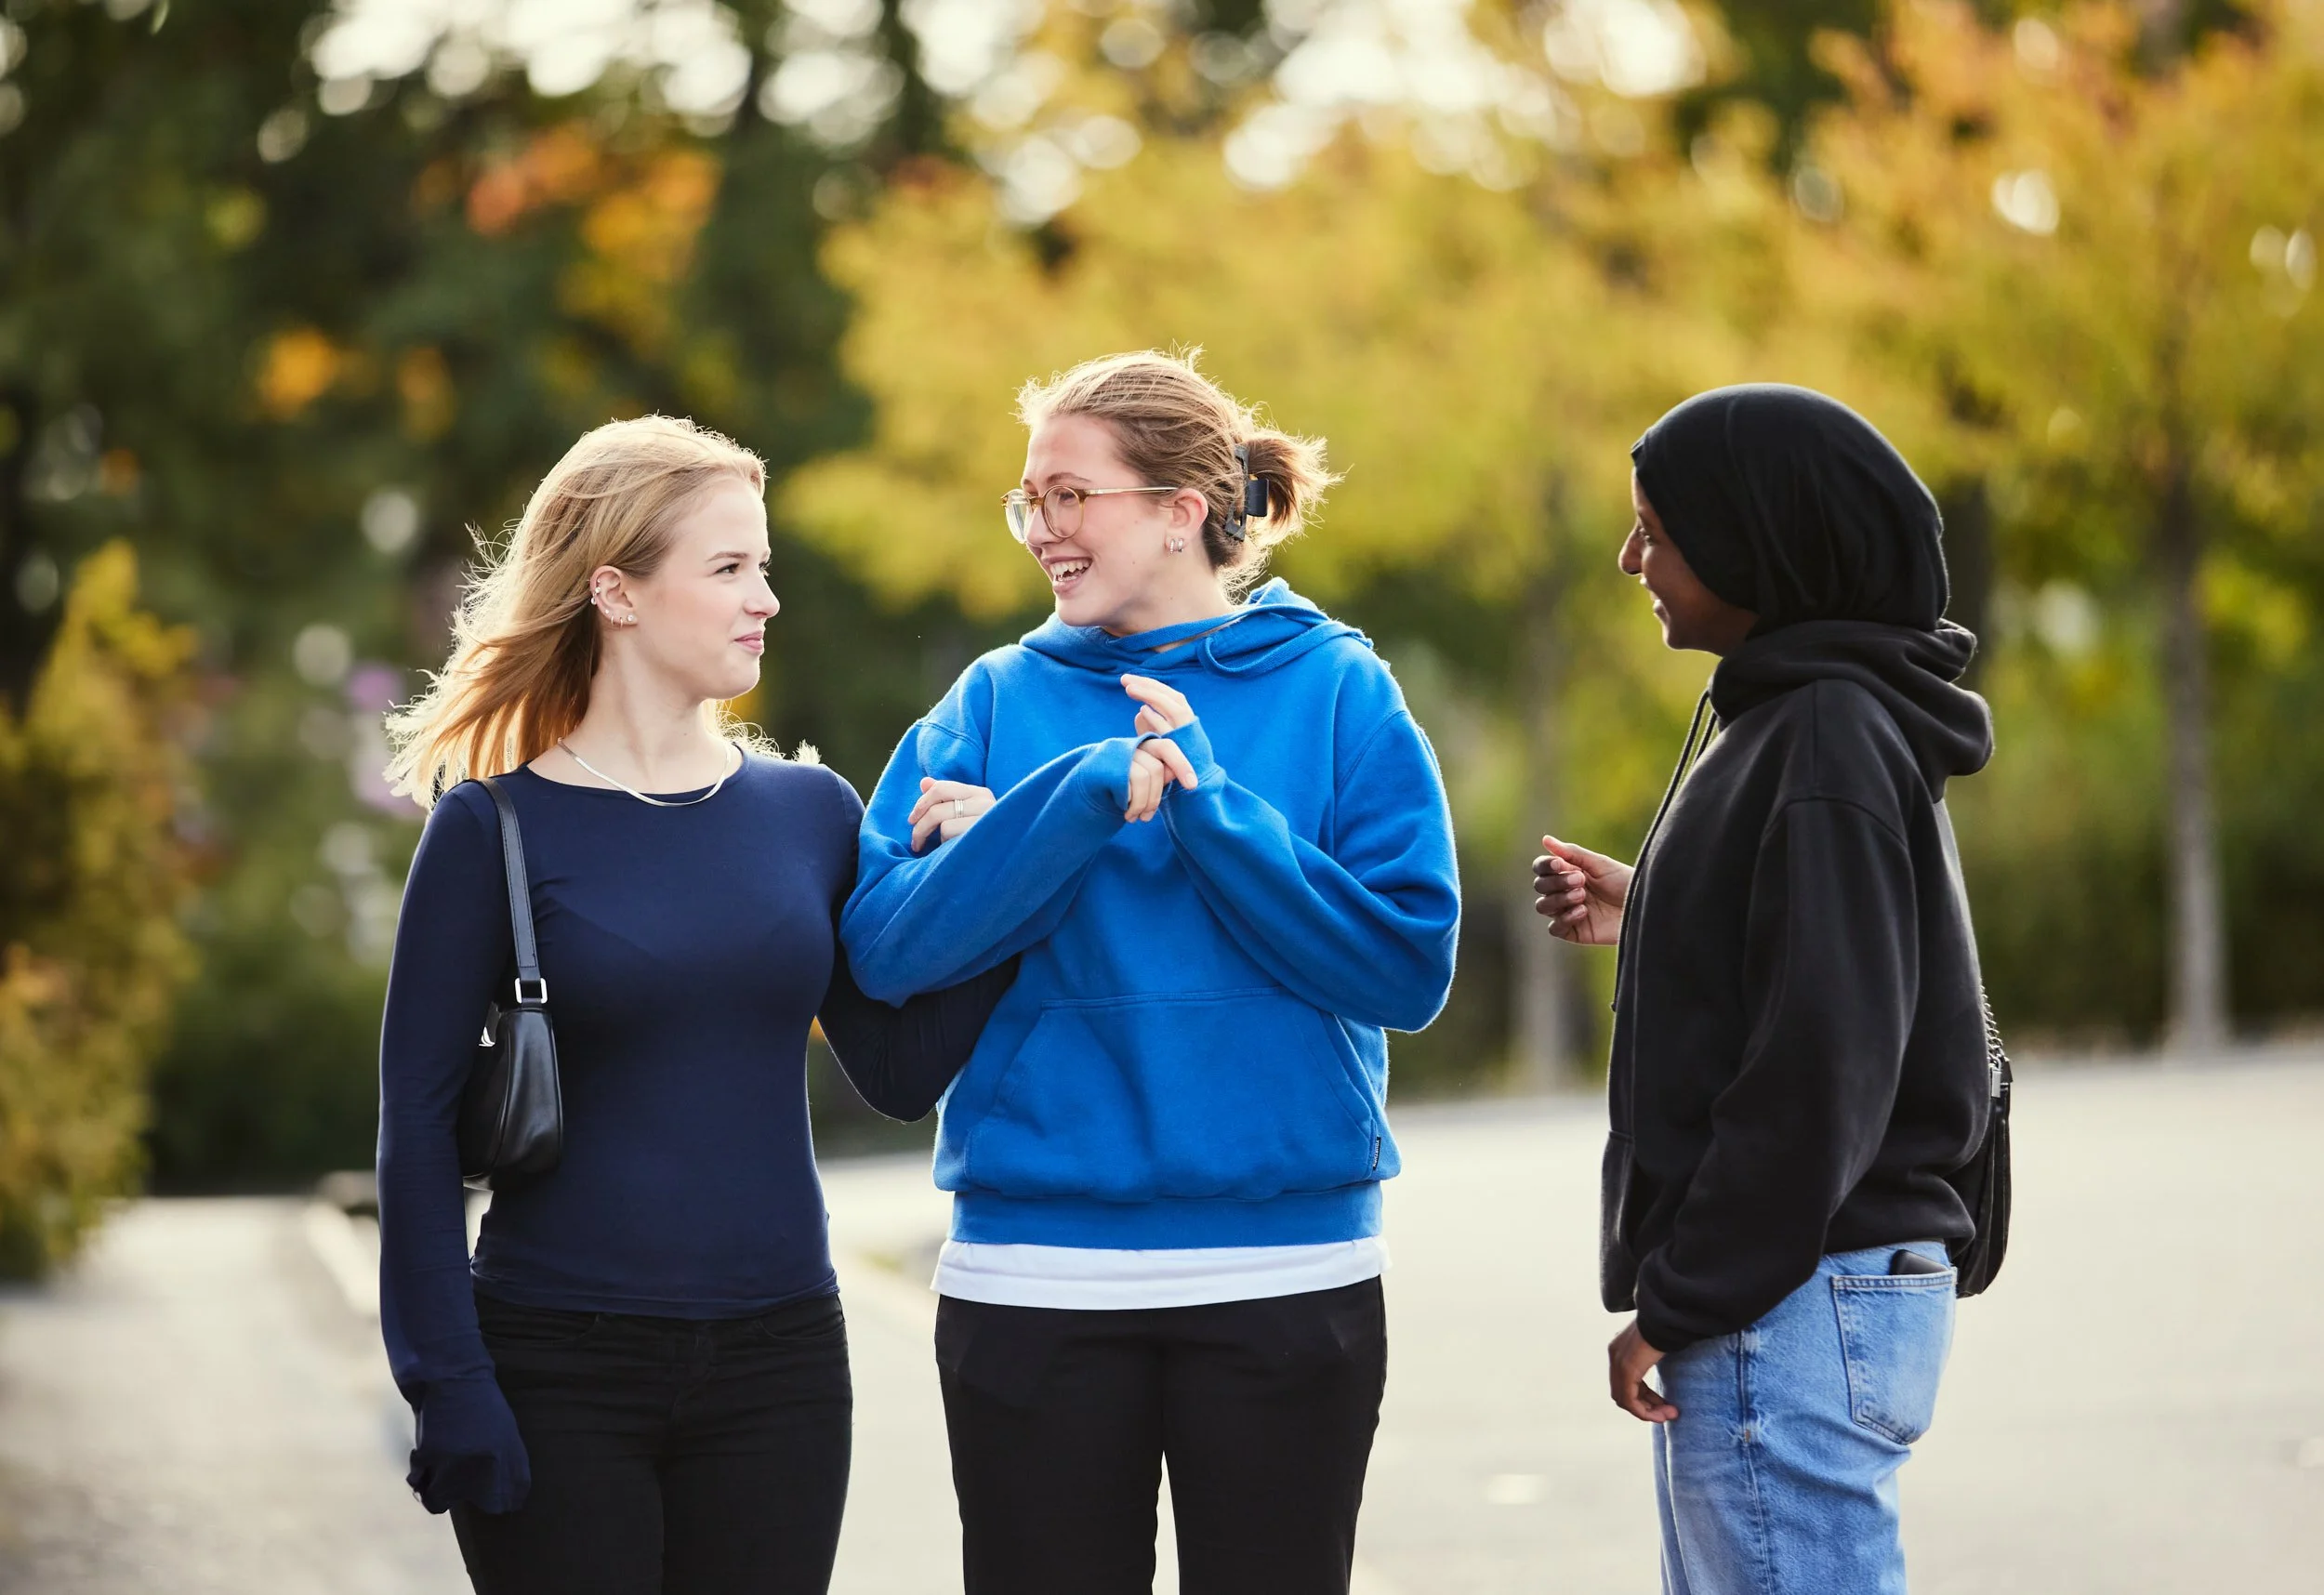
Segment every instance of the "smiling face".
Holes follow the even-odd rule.
[[[1048,577],[1059,617],[1069,626],[1099,626],[1119,637],[1219,613],[1228,606],[1203,547],[1202,529],[1208,507],[1200,493],[1189,489],[1170,494],[1111,494],[1084,500],[1078,530],[1062,537],[1050,527],[1046,514],[1034,516],[1024,544]],[[1088,415],[1065,415],[1044,419],[1031,433],[1023,485],[1027,493],[1044,493],[1060,486],[1089,490],[1148,486],[1122,462],[1111,427]]]
[[[1747,639],[1758,616],[1718,597],[1696,575],[1674,541],[1670,538],[1633,471],[1631,489],[1636,517],[1619,555],[1620,569],[1640,580],[1651,597],[1653,612],[1661,624],[1666,646],[1674,650],[1699,650],[1723,656]]]
[[[780,609],[765,575],[770,550],[765,507],[759,494],[746,482],[730,478],[703,490],[672,523],[667,553],[652,574],[638,577],[603,566],[591,577],[609,614],[636,614],[638,623],[616,631],[648,667],[695,700],[720,701],[741,696],[759,682],[766,624]]]

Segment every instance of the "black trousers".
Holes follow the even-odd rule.
[[[1124,1311],[1070,1311],[993,1306],[944,1298],[935,1337],[963,1532],[966,1595],[1152,1595],[1160,1467],[1168,1459],[1183,1595],[1346,1595],[1367,1466],[1385,1383],[1386,1341],[1383,1297],[1377,1279],[1340,1289],[1209,1306]]]
[[[852,1403],[844,1320],[836,1296],[799,1301],[752,1318],[709,1321],[559,1312],[511,1305],[478,1295],[484,1338],[526,1446],[534,1483],[524,1507],[503,1516],[456,1507],[453,1524],[477,1595],[824,1595],[831,1577],[849,1478]]]

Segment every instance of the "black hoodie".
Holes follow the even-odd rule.
[[[1980,770],[1991,753],[1990,719],[1983,700],[1956,684],[1975,648],[1970,633],[1935,618],[1945,587],[1931,504],[1926,536],[1850,516],[1849,534],[1883,544],[1919,605],[1935,594],[1925,624],[1762,614],[1761,629],[1718,665],[1708,696],[1722,729],[1677,789],[1640,857],[1625,916],[1609,1091],[1613,1130],[1604,1160],[1601,1288],[1609,1310],[1636,1308],[1644,1338],[1664,1353],[1750,1326],[1811,1277],[1825,1253],[1914,1241],[1967,1239],[1974,1225],[1948,1179],[1969,1161],[1984,1132],[1988,1102],[1979,980],[1943,796],[1948,779]],[[1723,546],[1698,515],[1684,534],[1663,510],[1666,527],[1696,564],[1697,545]],[[1794,508],[1761,543],[1798,527],[1798,492],[1785,492]],[[1839,537],[1841,575],[1868,568]],[[1642,442],[1641,483],[1661,509],[1645,457]],[[1900,516],[1920,514],[1902,492],[1890,501]],[[1695,477],[1720,469],[1693,450]],[[1756,597],[1772,594],[1763,565]]]

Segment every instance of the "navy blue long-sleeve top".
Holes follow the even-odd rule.
[[[426,1493],[432,1417],[440,1451],[474,1429],[478,1404],[500,1407],[471,1293],[547,1308],[693,1318],[743,1316],[837,1289],[806,1111],[805,1042],[816,1018],[851,1080],[871,1106],[896,1118],[924,1115],[965,1061],[1011,972],[1006,969],[896,1008],[865,996],[853,982],[833,927],[853,883],[862,802],[845,781],[823,767],[751,757],[717,795],[688,807],[656,808],[620,792],[560,784],[522,769],[500,779],[519,815],[564,1097],[562,1162],[548,1175],[495,1193],[471,1265],[456,1148],[456,1114],[489,1003],[507,1000],[515,970],[495,810],[481,785],[456,786],[436,805],[411,866],[398,928],[382,1035],[378,1168],[382,1249],[382,1328],[395,1378],[421,1418],[414,1483]]]

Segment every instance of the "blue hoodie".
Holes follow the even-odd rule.
[[[841,931],[862,989],[890,1002],[953,984],[1022,952],[1020,974],[944,1102],[935,1162],[936,1183],[956,1193],[953,1236],[961,1241],[1130,1249],[1288,1245],[1353,1240],[1380,1232],[1380,1182],[1399,1168],[1384,1112],[1387,1029],[1421,1029],[1440,1011],[1452,978],[1459,903],[1449,815],[1434,756],[1368,640],[1273,581],[1233,613],[1125,638],[1050,622],[973,663],[937,706],[906,734],[871,800]],[[1123,822],[1138,705],[1121,688],[1126,672],[1160,678],[1186,695],[1199,718],[1171,734],[1197,771],[1196,788],[1170,787],[1153,824]],[[914,855],[908,820],[924,776],[989,786],[998,798],[971,830]]]

